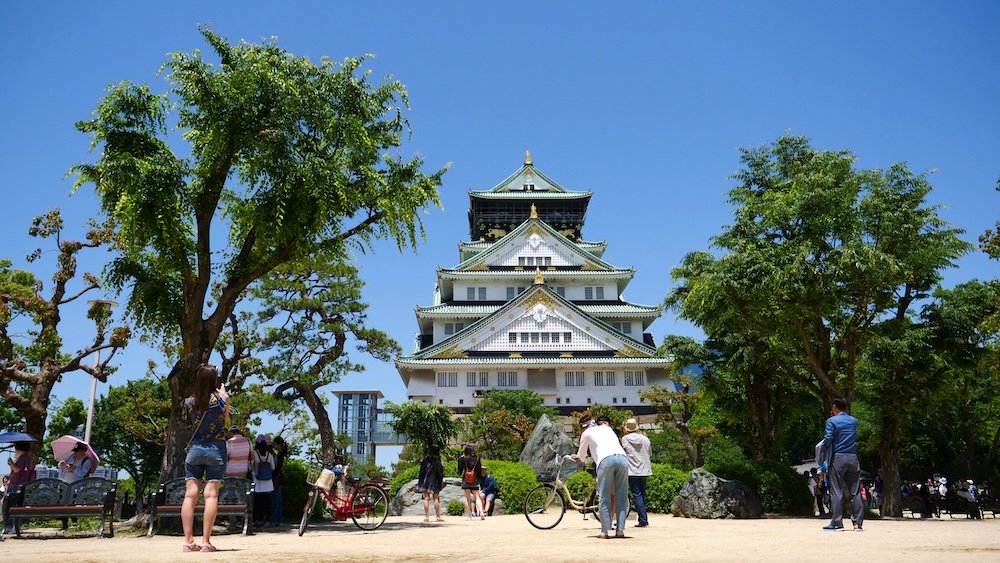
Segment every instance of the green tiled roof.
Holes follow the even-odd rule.
[[[543,191],[525,192],[521,191],[499,192],[494,192],[490,191],[482,192],[470,191],[470,196],[483,199],[524,199],[527,197],[540,200],[545,199],[583,199],[592,197],[592,192],[561,192]]]
[[[505,279],[516,278],[531,280],[534,276],[535,270],[531,267],[526,266],[524,270],[475,270],[463,271],[451,269],[439,269],[439,277],[455,279]],[[542,275],[544,279],[571,279],[584,277],[591,278],[632,279],[636,270],[631,269],[597,270],[550,270],[542,269]]]
[[[461,317],[477,317],[489,314],[503,306],[501,305],[476,305],[442,304],[428,307],[417,307],[416,311],[418,315],[444,318]],[[596,304],[576,303],[579,309],[589,314],[603,316],[614,315],[637,316],[659,316],[662,310],[658,307],[623,302],[619,304]]]
[[[585,194],[590,195],[591,191],[581,192],[576,192],[565,189],[536,168],[531,164],[526,163],[522,167],[489,190],[485,191],[480,191],[470,190],[470,194],[493,194],[508,193],[501,190],[516,178],[522,174],[527,172],[542,179],[554,189],[551,191],[531,192],[534,193],[555,193],[565,195],[580,195]]]
[[[606,270],[616,270],[616,267],[602,260],[602,259],[571,241],[539,218],[529,218],[520,225],[492,244],[500,245],[519,236],[533,226],[536,226],[566,246],[582,255],[586,261],[590,262]],[[497,246],[492,246],[471,257],[454,267],[453,270],[466,270],[483,260],[483,255],[494,250]]]
[[[659,367],[668,368],[671,362],[667,358],[653,357],[638,358],[618,357],[605,357],[595,358],[591,357],[527,358],[512,358],[508,357],[492,358],[481,357],[475,358],[425,359],[418,359],[413,356],[402,356],[396,359],[396,367],[415,367],[441,365],[541,365],[598,365],[602,364],[619,365],[639,365],[647,367]]]

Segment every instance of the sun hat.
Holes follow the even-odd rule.
[[[86,444],[82,443],[83,442],[78,442],[72,449],[72,451],[76,452],[77,451],[86,451],[87,447]]]
[[[270,439],[268,435],[264,434],[258,434],[255,441],[257,444],[262,443],[266,444],[270,442]]]
[[[638,424],[636,418],[628,418],[624,423],[624,427],[626,431],[633,432],[638,430]]]

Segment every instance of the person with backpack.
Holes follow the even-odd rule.
[[[59,472],[59,479],[70,483],[74,483],[84,478],[93,472],[96,468],[87,453],[87,445],[79,441],[73,448],[70,454],[64,460],[60,460],[58,464]],[[61,518],[61,529],[64,531],[68,529],[68,525],[70,518],[76,526],[78,523],[78,517],[71,517],[69,518]]]
[[[190,424],[193,430],[188,446],[184,464],[185,480],[185,494],[181,511],[181,518],[185,542],[182,547],[183,552],[200,551],[214,552],[218,550],[210,541],[218,507],[218,493],[225,470],[227,455],[225,433],[229,411],[228,407],[229,397],[223,384],[219,381],[217,367],[207,364],[201,364],[197,371],[192,395],[182,400],[180,404],[182,419]],[[201,487],[204,480],[204,506],[202,544],[196,544],[193,539],[194,514]]]
[[[482,520],[486,519],[479,494],[479,477],[482,471],[480,458],[476,455],[475,447],[467,444],[463,453],[458,459],[457,470],[461,480],[461,487],[464,493],[467,513],[472,517],[478,516]]]
[[[272,451],[269,436],[260,433],[256,438],[251,461],[251,469],[255,485],[253,514],[255,530],[271,525],[268,521],[271,513],[271,507],[272,493],[274,489],[273,474],[276,461]]]

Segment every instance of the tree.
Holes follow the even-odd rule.
[[[85,241],[62,240],[63,221],[57,209],[35,218],[29,235],[45,239],[53,237],[58,251],[57,268],[53,275],[50,296],[42,297],[43,285],[31,272],[12,269],[10,260],[0,260],[0,395],[24,420],[24,431],[41,439],[44,433],[52,389],[64,374],[81,371],[103,382],[107,382],[108,366],[119,349],[127,344],[130,334],[128,327],[118,327],[108,332],[111,315],[109,302],[100,300],[91,301],[86,316],[95,323],[95,333],[91,343],[82,349],[71,353],[64,352],[60,329],[63,307],[100,288],[94,274],[84,273],[80,287],[72,286],[77,276],[77,254],[85,248],[96,248],[106,243],[111,233],[105,228],[92,224]],[[101,351],[108,352],[99,366],[93,367],[83,362],[92,355]],[[33,454],[37,457],[41,452],[41,442],[33,442]],[[28,259],[32,262],[42,256],[41,250],[36,250]]]
[[[367,305],[361,301],[362,282],[356,268],[320,251],[314,256],[286,265],[263,281],[254,293],[263,305],[259,317],[262,323],[275,323],[267,329],[260,346],[271,353],[265,370],[265,387],[272,388],[273,397],[291,405],[303,401],[315,421],[321,443],[322,459],[332,459],[341,442],[335,432],[320,391],[323,387],[340,379],[344,374],[363,371],[365,366],[351,362],[348,350],[349,341],[355,343],[358,350],[385,362],[401,352],[400,346],[385,333],[365,326]]]
[[[673,389],[654,384],[647,390],[639,391],[640,395],[657,411],[657,418],[680,432],[689,461],[693,467],[700,467],[703,463],[701,447],[705,439],[715,434],[716,429],[710,425],[696,425],[691,423],[704,399],[704,392],[696,389],[695,383],[690,375],[692,368],[703,369],[712,363],[712,353],[691,338],[671,335],[666,337],[657,354],[671,359],[670,378],[674,385]]]
[[[87,410],[82,401],[75,397],[69,397],[55,410],[49,418],[47,434],[43,441],[44,446],[40,454],[39,461],[54,466],[59,460],[54,459],[50,444],[56,439],[64,435],[72,434],[85,425],[87,416]]]
[[[965,475],[976,475],[994,466],[1000,444],[1000,369],[992,359],[1000,342],[1000,335],[989,326],[990,318],[996,314],[996,305],[1000,297],[1000,281],[981,282],[973,280],[948,289],[938,289],[935,293],[935,300],[925,307],[922,317],[933,332],[933,345],[941,364],[936,377],[939,401],[935,401],[932,418],[945,437],[944,444]],[[986,448],[985,456],[980,455],[981,448]]]
[[[92,147],[102,150],[96,162],[76,165],[77,185],[94,184],[103,211],[113,223],[116,258],[108,269],[108,278],[118,291],[130,290],[126,311],[148,335],[177,342],[178,357],[169,378],[172,406],[163,468],[167,477],[179,475],[190,428],[181,422],[179,401],[190,392],[198,365],[207,361],[237,303],[252,285],[282,265],[305,258],[320,249],[344,257],[350,249],[368,251],[376,240],[391,239],[400,250],[415,245],[424,235],[419,211],[439,203],[437,191],[444,169],[425,176],[419,157],[404,161],[394,155],[408,126],[402,110],[408,106],[405,86],[389,79],[373,85],[361,70],[364,58],[349,58],[339,63],[324,58],[318,65],[281,49],[273,42],[233,45],[204,27],[201,31],[218,60],[206,60],[199,51],[173,54],[163,68],[172,90],[159,96],[147,86],[125,82],[113,85],[91,119],[77,124],[79,130],[92,135]],[[174,118],[182,134],[171,140],[166,124]],[[184,141],[189,146],[176,154],[171,147]],[[223,245],[218,230],[229,235]]]
[[[553,417],[557,414],[556,409],[544,406],[544,398],[536,392],[528,390],[491,389],[477,404],[469,415],[463,419],[463,436],[469,442],[478,445],[478,454],[485,458],[506,461],[518,461],[522,450],[534,430],[536,424],[543,414]]]
[[[159,481],[159,469],[165,447],[170,406],[170,390],[165,380],[158,380],[148,377],[129,381],[122,385],[110,387],[106,396],[100,398],[95,405],[92,445],[101,457],[104,464],[125,470],[135,483],[136,496],[141,508],[143,495],[155,487]]]
[[[703,252],[689,254],[672,276],[681,283],[674,301],[681,316],[698,324],[711,336],[720,324],[731,327],[736,318],[778,353],[788,352],[792,365],[781,370],[782,376],[794,379],[826,404],[835,395],[852,396],[856,385],[858,363],[865,345],[876,336],[876,323],[901,311],[912,315],[914,304],[928,295],[940,278],[940,272],[970,248],[925,200],[931,188],[925,175],[914,175],[901,163],[884,170],[854,170],[854,157],[846,151],[817,151],[803,137],[783,136],[772,145],[741,151],[744,168],[734,176],[738,183],[730,192],[730,201],[735,207],[734,222],[712,241],[723,254],[719,259]]]
[[[409,401],[398,405],[390,402],[386,402],[385,411],[391,414],[392,419],[388,424],[396,434],[406,437],[407,443],[422,452],[426,452],[432,446],[437,446],[443,448],[454,438],[458,435],[459,424],[453,417],[453,412],[447,406],[439,405],[428,405],[424,403]]]

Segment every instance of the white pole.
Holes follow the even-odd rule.
[[[92,423],[93,419],[94,407],[96,395],[97,381],[97,376],[92,376],[90,391],[89,403],[85,429],[84,441],[90,445]],[[94,368],[95,370],[99,369],[100,361],[100,349],[98,349],[96,353]]]

